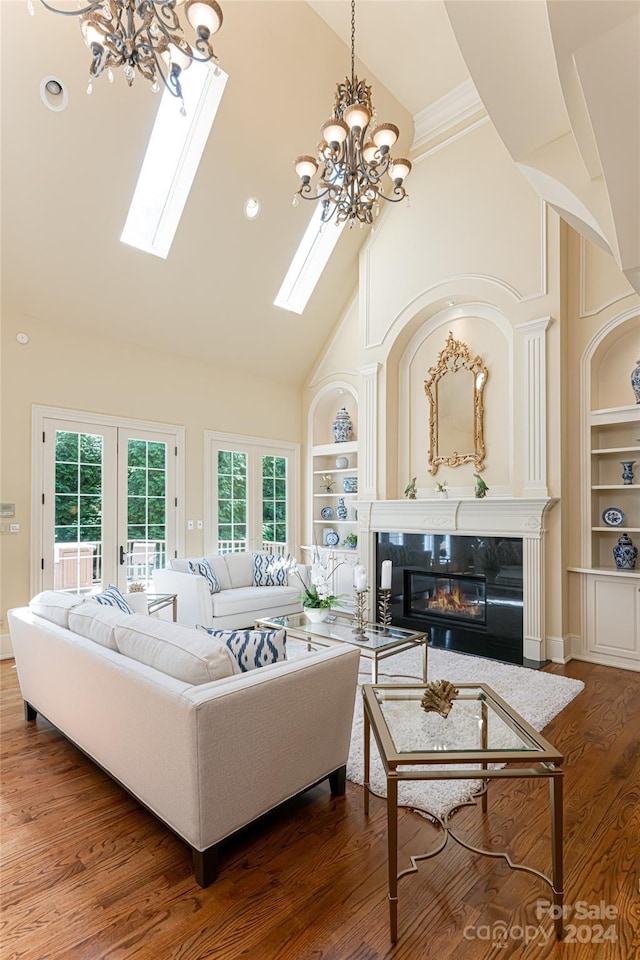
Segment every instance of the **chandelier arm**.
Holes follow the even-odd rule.
[[[155,23],[168,44],[172,44],[179,48],[184,55],[194,62],[207,63],[216,58],[215,53],[209,41],[203,37],[197,36],[194,44],[203,57],[195,56],[185,36],[175,11],[168,6],[169,0],[141,0],[139,7],[139,15],[142,16],[148,11],[151,19],[149,24],[144,23],[136,32],[136,36],[146,27],[150,42],[156,61],[158,59],[155,54],[156,46],[149,32],[151,22]],[[183,45],[189,46],[188,51]]]
[[[100,8],[101,4],[101,0],[94,0],[87,6],[81,9],[69,10],[62,10],[55,7],[45,0],[40,0],[40,3],[48,10],[56,14],[69,17],[72,16],[76,17],[88,13],[92,12]]]

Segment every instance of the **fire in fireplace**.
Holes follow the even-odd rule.
[[[413,569],[404,569],[404,617],[411,617],[462,621],[466,622],[470,621],[484,626],[486,622],[486,593],[485,578],[481,576],[441,576]]]

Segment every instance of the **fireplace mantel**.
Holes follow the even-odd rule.
[[[362,558],[370,570],[376,570],[376,533],[383,532],[435,534],[447,533],[472,536],[504,536],[521,538],[523,542],[523,650],[526,659],[541,662],[546,659],[544,585],[544,549],[545,517],[558,500],[547,498],[512,498],[488,497],[482,498],[443,498],[358,501],[358,534]]]
[[[509,536],[540,539],[544,531],[544,519],[547,512],[557,501],[549,498],[509,498],[487,497],[482,499],[472,498],[446,498],[362,501],[358,502],[358,521],[361,535],[366,535],[371,532],[409,532],[413,533],[448,532],[473,536]]]

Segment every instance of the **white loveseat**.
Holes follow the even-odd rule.
[[[345,644],[241,673],[226,645],[205,633],[162,620],[87,603],[72,607],[80,598],[67,595],[60,609],[55,602],[10,610],[8,618],[26,719],[33,722],[40,713],[107,772],[191,847],[197,883],[205,887],[215,878],[218,843],[289,798],[328,777],[334,794],[344,792],[359,658],[358,650]]]
[[[285,585],[254,586],[254,555],[248,551],[223,555],[211,555],[204,558],[210,562],[220,586],[220,591],[212,594],[206,579],[190,572],[189,565],[200,558],[168,559],[166,568],[154,571],[154,589],[160,593],[177,593],[177,621],[187,626],[214,626],[224,629],[236,629],[253,626],[256,620],[260,618],[302,612],[302,586],[295,574],[290,572]]]

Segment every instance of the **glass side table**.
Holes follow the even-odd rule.
[[[535,874],[550,886],[553,894],[555,926],[557,937],[562,939],[563,869],[563,772],[560,768],[564,757],[486,684],[455,683],[458,693],[447,718],[423,710],[421,703],[425,685],[364,685],[364,811],[369,814],[370,784],[370,736],[372,729],[386,776],[387,795],[388,887],[391,941],[398,940],[398,879],[418,871],[417,863],[441,853],[450,838],[469,850],[482,855],[503,857],[511,868]],[[441,841],[431,851],[411,857],[412,866],[398,873],[398,786],[401,781],[462,779],[484,781],[474,800],[481,795],[483,812],[487,812],[487,781],[499,778],[548,778],[550,789],[552,878],[526,865],[513,863],[507,854],[472,846],[451,830],[448,813],[443,818],[425,810],[442,829]],[[513,768],[508,765],[516,762],[524,765]],[[497,770],[489,764],[506,765]]]
[[[173,622],[177,622],[177,594],[155,594],[147,593],[148,609],[149,616],[150,615],[170,606],[172,607],[172,618]]]

